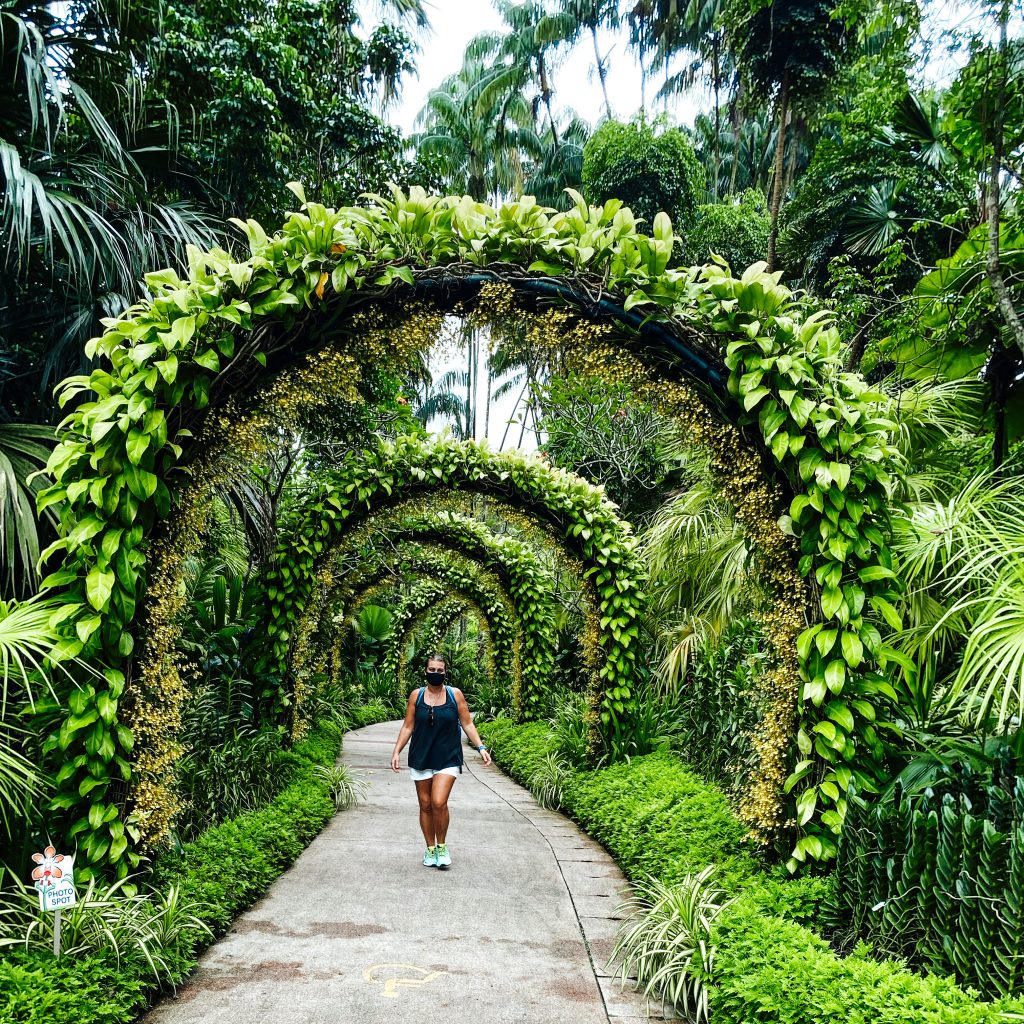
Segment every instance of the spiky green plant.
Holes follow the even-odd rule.
[[[551,731],[551,743],[554,751],[572,765],[578,768],[583,766],[587,759],[587,735],[588,727],[586,722],[587,700],[584,694],[568,692],[555,701],[550,719]]]
[[[79,894],[76,906],[63,910],[61,931],[63,955],[73,957],[99,953],[112,953],[119,963],[130,959],[145,963],[157,982],[163,984],[174,980],[176,958],[169,955],[186,943],[190,946],[197,936],[212,936],[212,932],[198,915],[204,905],[183,899],[179,886],[171,886],[165,891],[138,892],[134,879],[126,878],[109,885],[92,880]],[[0,894],[0,946],[18,946],[43,951],[52,947],[54,915],[40,910],[36,891],[11,872],[8,883]]]
[[[744,609],[751,595],[750,545],[726,504],[718,497],[709,480],[700,475],[686,490],[666,502],[654,517],[643,537],[643,549],[650,574],[652,632],[658,635],[663,659],[657,676],[666,690],[673,692],[682,684],[695,649],[717,637],[729,622]]]
[[[572,778],[573,770],[563,757],[554,752],[548,752],[528,779],[528,788],[542,807],[552,810],[558,810],[562,805],[565,788]]]
[[[44,468],[55,440],[53,427],[21,423],[0,423],[0,572],[5,592],[15,595],[30,593],[38,584],[37,564],[40,552],[39,527],[36,511],[36,493],[51,482],[40,471]],[[44,520],[54,524],[57,518],[51,508],[41,514]]]
[[[621,905],[630,914],[621,927],[608,964],[619,962],[618,969],[622,986],[629,977],[635,977],[635,988],[649,997],[655,995],[697,1024],[709,1020],[709,1008],[707,979],[712,978],[715,948],[710,941],[711,929],[716,918],[727,905],[723,891],[709,884],[715,867],[709,866],[697,874],[690,874],[672,886],[653,878],[637,882],[634,894]]]
[[[82,687],[89,689],[88,672],[73,659],[74,647],[58,633],[58,623],[67,610],[60,603],[36,599],[19,602],[0,602],[0,671],[3,677],[0,692],[0,821],[8,835],[14,834],[18,822],[22,821],[27,803],[40,789],[42,780],[34,765],[23,751],[24,730],[13,722],[15,714],[40,710],[40,699],[52,703],[53,693],[50,680],[53,673],[66,671],[66,666],[73,664],[84,671]]]
[[[315,770],[315,774],[329,785],[332,799],[337,810],[343,810],[352,806],[360,800],[365,798],[368,786],[363,778],[355,774],[351,768],[343,764],[337,764],[329,766],[318,766]]]

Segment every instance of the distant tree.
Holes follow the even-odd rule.
[[[722,161],[722,91],[735,77],[725,42],[724,14],[727,0],[638,0],[627,15],[631,27],[631,43],[642,55],[651,52],[651,71],[664,71],[665,77],[658,96],[673,97],[701,82],[710,86],[713,96],[710,190],[714,199],[720,195],[720,173]]]
[[[557,150],[560,143],[557,122],[553,109],[554,86],[552,76],[555,43],[544,39],[538,31],[538,26],[545,16],[545,7],[539,0],[516,2],[509,0],[494,0],[495,6],[505,21],[506,30],[485,33],[477,36],[467,46],[465,58],[482,62],[488,67],[480,78],[476,100],[478,114],[487,115],[509,94],[535,93],[532,106],[543,105],[553,146]]]
[[[833,4],[828,0],[730,0],[724,16],[729,47],[739,71],[751,89],[775,99],[777,128],[774,168],[770,203],[771,223],[768,250],[768,267],[775,268],[779,217],[785,177],[784,161],[787,131],[793,106],[807,107],[827,89],[830,81],[850,54],[853,35],[851,27],[835,15]]]
[[[542,415],[539,428],[547,436],[542,449],[553,464],[571,470],[604,487],[609,498],[617,504],[625,517],[634,520],[648,514],[661,500],[672,463],[670,456],[671,433],[665,421],[649,406],[635,400],[627,385],[611,385],[599,379],[571,380],[554,377],[538,391]]]
[[[482,201],[493,200],[522,191],[529,159],[540,155],[544,145],[536,131],[530,103],[518,92],[494,94],[494,107],[480,112],[479,98],[490,73],[489,66],[480,60],[467,59],[458,73],[449,77],[437,88],[431,91],[417,121],[420,130],[412,137],[418,154],[440,172],[447,188]]]
[[[537,28],[537,38],[546,43],[559,43],[575,45],[582,36],[589,35],[593,46],[595,65],[601,88],[605,109],[605,115],[610,119],[613,115],[607,87],[608,63],[607,54],[602,55],[599,42],[599,31],[602,27],[616,28],[620,21],[618,0],[557,0],[554,13],[542,19]]]
[[[638,216],[651,223],[658,212],[666,211],[678,227],[690,224],[704,188],[705,174],[686,135],[680,129],[668,129],[657,134],[653,124],[640,120],[625,124],[608,120],[599,127],[584,148],[583,191],[588,201],[597,204],[612,198],[621,199]]]
[[[745,191],[738,201],[727,201],[699,206],[692,227],[684,234],[683,243],[684,261],[693,264],[705,264],[715,255],[722,257],[736,273],[754,263],[766,259],[770,225],[766,201],[762,192],[753,189]]]

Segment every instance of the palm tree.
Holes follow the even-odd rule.
[[[3,574],[3,587],[8,593],[21,596],[33,593],[38,583],[37,564],[40,552],[39,527],[36,512],[36,494],[49,483],[40,471],[45,467],[54,442],[54,431],[51,427],[28,424],[0,423],[0,570]],[[43,517],[55,527],[57,519],[52,507],[44,510]]]
[[[53,700],[50,676],[72,664],[81,670],[85,667],[74,660],[75,651],[59,627],[65,609],[57,602],[33,599],[21,602],[0,602],[0,662],[3,668],[0,695],[0,822],[9,837],[19,832],[25,819],[30,799],[41,790],[43,779],[26,752],[23,729],[14,722],[14,717],[25,709],[40,710],[40,699]]]
[[[544,105],[547,117],[547,127],[556,151],[560,142],[552,106],[553,91],[551,41],[543,39],[538,32],[538,26],[545,16],[545,6],[538,0],[517,3],[512,0],[495,0],[495,5],[508,27],[508,31],[484,33],[471,40],[466,50],[466,59],[490,63],[490,69],[480,78],[476,112],[482,116],[496,107],[501,99],[509,94],[524,94],[532,88],[536,89],[538,102]]]
[[[463,441],[469,437],[470,414],[469,371],[453,369],[446,372],[438,381],[427,383],[421,396],[418,397],[414,415],[426,428],[436,417],[446,417],[454,421],[454,433]]]
[[[776,146],[770,202],[771,222],[768,249],[768,269],[775,269],[779,218],[786,176],[785,149],[794,106],[807,106],[822,95],[844,62],[850,58],[856,27],[852,22],[834,18],[832,6],[823,0],[773,0],[753,7],[745,0],[729,0],[724,21],[731,55],[740,73],[756,93],[773,96],[776,110]]]
[[[174,121],[164,110],[159,123],[143,121],[151,111],[138,101],[138,88],[129,84],[121,92],[126,99],[115,110],[102,111],[86,87],[75,79],[76,60],[89,67],[89,73],[118,79],[121,71],[113,55],[79,29],[74,5],[55,5],[37,0],[23,0],[0,11],[0,226],[7,241],[0,271],[0,294],[4,311],[0,333],[43,350],[28,373],[44,388],[80,363],[83,342],[98,331],[100,317],[117,315],[137,297],[141,275],[154,266],[181,265],[187,243],[207,248],[219,238],[216,219],[189,201],[163,198],[162,190],[154,188],[148,168],[175,163]],[[16,400],[24,406],[25,387],[21,379]]]
[[[689,0],[681,12],[679,0],[643,0],[634,8],[630,19],[633,23],[632,44],[642,54],[653,50],[652,70],[664,70],[665,79],[658,95],[665,100],[687,90],[702,79],[711,86],[714,98],[712,145],[713,161],[710,175],[713,198],[719,199],[719,179],[722,161],[721,91],[728,81],[734,83],[735,75],[726,47],[724,16],[727,0]],[[672,63],[680,54],[687,58],[680,70],[670,74]]]
[[[736,615],[749,610],[752,588],[750,543],[728,506],[718,497],[706,473],[694,464],[699,474],[687,489],[667,501],[657,512],[643,536],[643,552],[649,569],[652,625],[663,652],[659,675],[666,688],[675,689],[684,679],[691,656],[699,645],[718,637]]]
[[[481,113],[479,99],[490,70],[483,62],[467,58],[459,72],[445,80],[439,88],[432,90],[417,119],[421,130],[411,139],[421,155],[437,161],[448,181],[448,187],[482,201],[497,202],[500,197],[521,193],[527,159],[538,156],[542,149],[528,101],[519,92],[495,95],[493,107]]]
[[[573,201],[565,190],[571,188],[579,191],[582,187],[583,149],[591,134],[590,124],[573,115],[566,124],[556,133],[545,134],[541,139],[545,144],[539,158],[533,163],[530,174],[525,184],[525,193],[535,196],[541,204],[564,210],[570,208]]]
[[[560,44],[575,45],[583,35],[589,35],[593,46],[596,69],[602,90],[606,116],[610,119],[613,115],[607,88],[608,56],[601,54],[598,34],[601,27],[613,29],[620,25],[619,5],[617,0],[559,0],[556,12],[543,18],[537,27],[536,34],[538,40],[545,44]]]

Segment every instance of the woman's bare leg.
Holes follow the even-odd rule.
[[[434,827],[431,789],[433,779],[426,779],[415,782],[416,789],[419,806],[419,822],[427,847],[432,847],[436,844]]]
[[[455,780],[455,776],[444,774],[438,774],[433,777],[430,797],[433,827],[436,835],[436,843],[441,844],[445,843],[450,817],[448,807],[448,799]]]

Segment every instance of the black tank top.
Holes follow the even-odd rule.
[[[463,763],[458,707],[452,689],[446,686],[446,700],[444,704],[431,707],[424,702],[425,687],[420,688],[415,707],[414,728],[410,744],[408,759],[409,767],[416,770],[436,770],[458,766],[461,770]],[[434,718],[431,724],[431,710]]]

